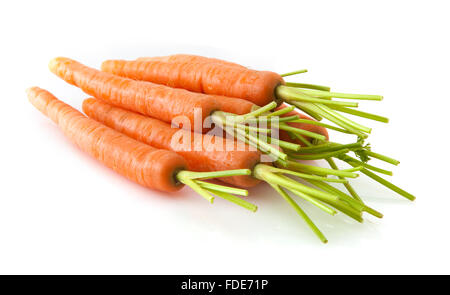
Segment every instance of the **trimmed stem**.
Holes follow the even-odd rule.
[[[353,197],[357,200],[361,202],[362,202],[362,200],[350,184],[348,182],[344,184],[345,187],[352,197]],[[328,158],[327,160],[326,158],[327,163],[329,164],[332,169],[337,170],[338,170],[338,168],[336,164],[332,158]],[[339,176],[339,178],[344,178],[340,176]]]
[[[320,167],[309,165],[304,164],[297,162],[288,160],[286,169],[287,168],[295,171],[299,171],[319,175],[332,175],[345,177],[350,178],[354,178],[358,177],[358,174],[356,173],[341,170],[337,170]]]
[[[356,94],[345,93],[333,92],[319,90],[309,89],[305,89],[301,91],[303,91],[310,95],[321,97],[321,96],[339,98],[347,99],[368,100],[372,100],[381,101],[383,98],[383,96],[377,95]]]
[[[324,159],[337,156],[348,153],[351,150],[347,149],[342,149],[340,150],[322,153],[306,154],[289,154],[289,157],[301,160],[313,160]]]
[[[250,175],[251,171],[248,169],[237,169],[235,170],[231,170],[208,172],[196,172],[183,170],[178,172],[176,175],[176,179],[180,182],[188,186],[204,198],[211,203],[213,203],[214,199],[210,192],[213,191],[209,188],[203,186],[205,186],[204,182],[199,182],[195,179],[206,179],[213,178],[234,176],[243,175]],[[216,190],[224,190],[228,187],[220,185],[214,185]],[[249,194],[245,190],[241,190],[240,193],[243,194]],[[231,187],[227,189],[233,190]]]
[[[253,212],[256,212],[258,207],[255,205],[244,200],[226,192],[210,189],[211,192],[217,196],[231,202],[236,204],[240,206]]]
[[[364,168],[360,171],[366,175],[379,183],[395,192],[411,201],[415,200],[416,197],[400,188],[392,183],[377,175],[369,170]],[[356,164],[352,162],[347,162],[352,166],[356,165]]]
[[[208,182],[197,180],[196,182],[203,188],[211,190],[223,192],[233,194],[244,196],[248,196],[248,191],[244,189],[242,189],[220,185]]]
[[[316,103],[346,107],[357,107],[358,103],[354,102],[332,101],[334,100],[312,97],[298,89],[284,86],[278,86],[276,90],[277,95],[282,96],[280,97],[285,97],[285,100],[290,101],[296,101]]]
[[[330,106],[330,108],[334,109],[334,110],[365,118],[376,121],[387,123],[389,122],[389,119],[386,117],[358,110],[350,108],[339,106]]]
[[[286,82],[286,84],[285,85],[290,87],[301,88],[312,89],[326,91],[330,91],[331,89],[330,87],[321,85],[312,84],[302,83],[290,82]]]
[[[294,75],[298,74],[305,73],[309,70],[305,69],[302,69],[300,70],[294,71],[286,73],[280,75],[281,77],[285,77]]]
[[[279,186],[274,184],[271,184],[272,188],[274,188],[294,209],[304,220],[311,229],[316,235],[323,243],[327,243],[328,240],[326,238],[323,234],[314,223],[306,214],[294,200]]]

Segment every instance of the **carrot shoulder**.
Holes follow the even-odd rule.
[[[87,116],[108,126],[137,140],[148,144],[154,147],[173,151],[180,155],[186,160],[189,170],[202,172],[217,171],[236,169],[251,169],[260,162],[261,152],[250,150],[250,147],[241,143],[239,147],[236,141],[208,135],[195,134],[189,131],[173,128],[167,123],[116,107],[94,98],[88,98],[83,103],[83,110]],[[253,187],[261,181],[247,175],[220,178],[222,181],[243,187]],[[188,142],[181,142],[176,138],[188,138]],[[196,140],[195,136],[201,136],[201,140]]]
[[[162,191],[170,192],[179,190],[183,185],[176,181],[176,173],[187,166],[185,159],[173,152],[154,148],[126,136],[96,121],[86,117],[75,109],[59,100],[48,91],[35,87],[27,89],[28,100],[40,111],[56,123],[65,135],[81,149],[120,174],[144,186]]]

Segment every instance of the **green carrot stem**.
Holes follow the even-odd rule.
[[[307,181],[322,189],[323,190],[336,195],[342,200],[345,202],[347,202],[350,206],[359,211],[364,211],[376,217],[381,218],[382,218],[383,214],[370,207],[365,204],[360,200],[355,199],[336,188],[324,182],[312,180],[312,181],[306,179],[306,181]]]
[[[302,83],[290,82],[286,82],[286,84],[285,85],[290,87],[301,88],[312,89],[326,91],[330,91],[331,89],[330,87],[321,85],[312,84]]]
[[[305,164],[289,160],[288,160],[286,164],[287,164],[287,168],[292,170],[297,171],[315,174],[320,175],[333,175],[345,177],[350,178],[354,178],[358,177],[358,174],[351,172],[341,170],[337,170],[320,167]]]
[[[357,200],[361,202],[362,202],[362,200],[350,184],[348,182],[344,184],[345,187],[350,194],[352,196]],[[336,164],[332,158],[328,158],[327,160],[326,158],[327,163],[329,164],[332,169],[337,170],[338,170],[338,168]],[[339,178],[342,178],[340,175]]]
[[[271,133],[271,130],[266,128],[262,128],[251,126],[241,124],[237,124],[236,128],[239,128],[250,131],[257,133],[260,133],[267,134]]]
[[[223,130],[229,134],[234,137],[238,136],[248,144],[265,153],[268,153],[271,157],[275,159],[280,158],[285,160],[287,157],[287,155],[276,148],[272,146],[268,143],[261,140],[257,137],[250,134],[246,132],[244,128],[240,127],[240,125],[236,126],[228,126],[227,124],[226,113],[219,111],[215,111],[211,116],[212,121],[216,124],[220,126]]]
[[[328,142],[324,144],[308,147],[302,147],[299,152],[300,153],[304,153],[309,154],[314,153],[331,152],[340,150],[344,149],[348,149],[361,148],[362,146],[363,145],[359,142],[348,144],[336,144]]]
[[[316,235],[323,243],[327,243],[328,241],[321,231],[319,229],[303,210],[300,207],[281,187],[277,185],[271,184],[271,185],[294,209],[304,220],[311,229]]]
[[[400,162],[397,160],[381,154],[370,151],[366,151],[366,153],[367,155],[372,157],[383,161],[394,165],[398,165]]]
[[[308,94],[319,97],[322,96],[330,96],[336,98],[352,99],[365,100],[372,100],[381,101],[383,98],[383,96],[377,95],[356,94],[333,92],[319,90],[311,89],[304,89],[303,91],[307,93]]]
[[[287,159],[287,155],[268,143],[263,141],[256,137],[239,129],[236,129],[236,132],[241,134],[241,135],[246,137],[249,141],[250,142],[254,143],[258,149],[262,149],[263,153],[265,151],[269,152],[269,154],[273,155],[277,158],[282,158],[280,159],[286,160]]]
[[[359,166],[362,166],[367,169],[380,173],[391,176],[393,175],[392,171],[390,171],[365,163],[354,158],[350,156],[340,154],[342,155],[338,155],[338,158],[348,163],[352,162]]]
[[[294,110],[296,108],[293,106],[289,106],[291,107],[286,107],[282,109],[272,112],[266,116],[268,117],[268,118],[276,116],[281,116],[290,112]]]
[[[246,114],[237,116],[236,114],[234,118],[233,117],[234,122],[241,122],[246,120],[250,118],[259,116],[277,107],[277,103],[276,102],[272,102],[251,112]]]
[[[331,106],[329,107],[333,109],[340,112],[346,113],[357,116],[380,122],[387,123],[389,122],[389,119],[386,117],[358,110],[350,108],[339,106]]]
[[[233,170],[225,170],[221,171],[205,172],[196,172],[183,170],[183,171],[178,172],[177,177],[177,178],[190,179],[207,179],[225,177],[233,176],[246,175],[251,175],[252,171],[248,169],[237,169]]]
[[[302,123],[306,124],[315,125],[323,127],[343,133],[345,133],[349,134],[350,132],[344,129],[331,125],[321,122],[305,119],[295,119],[297,120],[292,120],[291,123]]]
[[[257,208],[257,206],[242,199],[226,192],[221,191],[212,189],[210,189],[211,192],[217,196],[231,202],[236,204],[240,206],[253,212],[256,212]]]
[[[301,110],[305,113],[310,116],[317,121],[321,121],[323,118],[317,111],[317,109],[312,109],[314,108],[310,106],[313,104],[310,104],[298,101],[289,101],[288,103],[292,105],[293,105]]]
[[[200,195],[212,204],[214,200],[214,197],[208,192],[199,185],[193,180],[189,178],[185,178],[181,176],[177,175],[178,180],[189,187]]]
[[[253,172],[253,176],[257,178],[265,181],[269,183],[274,184],[280,185],[284,187],[302,192],[322,200],[336,201],[338,198],[331,194],[312,188],[288,178],[284,178],[278,175],[271,170],[272,167],[264,164],[259,164],[255,166]]]
[[[333,187],[327,184],[320,181],[310,180],[305,180],[308,182],[321,189],[328,192],[339,196],[339,201],[335,201],[334,203],[329,203],[329,204],[345,214],[359,222],[363,222],[362,215],[362,211],[363,205],[357,206],[356,202],[358,202],[352,198],[344,193]],[[355,203],[352,203],[348,202],[348,199],[355,201]],[[343,195],[349,197],[343,200]]]
[[[334,100],[312,97],[298,89],[280,85],[276,89],[276,95],[283,98],[287,101],[297,101],[315,103],[319,103],[323,104],[340,106],[345,107],[357,107],[358,103],[354,102],[332,101]]]
[[[298,115],[291,115],[293,116],[281,117],[270,117],[266,116],[248,119],[243,123],[254,124],[265,122],[269,124],[277,123],[282,122],[291,122],[295,121],[300,118],[299,117]],[[273,119],[276,118],[276,120]]]
[[[198,180],[196,182],[203,188],[205,189],[223,192],[233,194],[244,196],[248,196],[248,191],[244,189],[235,188],[211,183]]]
[[[295,140],[295,138],[301,141],[305,146],[309,146],[311,143],[303,136],[299,134],[290,132],[289,133],[291,136],[292,134]]]
[[[300,70],[294,71],[279,75],[282,77],[285,77],[294,75],[298,74],[305,73],[309,70],[306,69],[302,69]]]
[[[354,128],[359,130],[363,132],[369,133],[371,132],[371,128],[364,126],[353,121],[345,117],[334,111],[328,107],[322,104],[316,104],[319,108],[333,116],[341,120]]]
[[[306,154],[289,154],[289,157],[301,160],[313,160],[324,159],[332,157],[335,157],[339,155],[348,153],[351,150],[347,149],[343,149],[335,151],[322,153]]]
[[[319,134],[305,130],[298,128],[293,127],[288,125],[284,123],[280,123],[279,125],[279,129],[282,130],[289,131],[295,133],[301,134],[305,136],[306,136],[320,140],[326,140],[326,137],[320,134]]]
[[[308,195],[298,191],[292,190],[290,190],[292,193],[309,202],[323,211],[331,215],[334,215],[338,212],[332,208],[313,198]]]
[[[416,197],[400,188],[392,183],[377,175],[369,170],[365,168],[360,171],[366,175],[379,183],[395,192],[411,201],[415,200]],[[353,166],[358,164],[352,162],[348,162],[348,163]]]
[[[297,144],[281,140],[274,138],[268,137],[268,141],[272,144],[280,146],[281,148],[290,150],[295,151],[299,151],[301,148],[301,146]]]
[[[296,101],[292,101],[288,102],[296,106],[310,115],[315,114],[321,118],[325,118],[339,126],[345,129],[349,132],[363,138],[367,138],[367,135],[365,133],[349,124],[345,121],[341,119],[333,113],[327,109],[325,110],[321,108],[314,104],[310,103]]]
[[[267,169],[277,173],[281,173],[286,174],[293,175],[301,178],[318,180],[322,181],[331,182],[342,183],[349,182],[345,179],[340,179],[330,178],[314,175],[298,172],[290,170],[277,168],[276,167],[272,167],[269,169],[268,167]]]

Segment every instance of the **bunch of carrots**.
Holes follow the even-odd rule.
[[[372,129],[347,118],[348,114],[387,123],[387,118],[358,110],[357,100],[382,100],[381,96],[333,92],[326,86],[301,83],[287,82],[282,78],[306,72],[301,70],[281,75],[267,71],[256,71],[234,63],[194,55],[178,54],[164,57],[145,57],[130,61],[120,60],[106,60],[99,71],[68,58],[59,57],[50,61],[49,68],[56,75],[68,83],[78,87],[92,97],[83,101],[83,113],[59,100],[46,90],[34,86],[27,90],[29,101],[40,111],[56,123],[68,138],[80,148],[120,174],[146,187],[167,192],[177,191],[186,185],[212,203],[216,196],[255,212],[258,207],[243,198],[248,196],[247,189],[266,181],[299,214],[323,243],[328,242],[324,235],[293,198],[299,198],[334,216],[338,211],[362,223],[364,212],[380,218],[382,214],[366,204],[348,181],[362,173],[411,201],[415,197],[383,178],[379,174],[392,175],[392,172],[367,163],[372,157],[393,165],[400,164],[397,160],[372,151],[366,141]],[[356,140],[344,144],[330,141],[327,129],[355,136]],[[331,168],[305,164],[302,160],[325,160]],[[338,169],[335,159],[349,164],[348,169]],[[223,183],[204,181],[218,178]],[[329,183],[343,184],[342,189]],[[335,100],[335,98],[348,99],[353,101]]]

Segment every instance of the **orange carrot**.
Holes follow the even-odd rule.
[[[177,63],[214,63],[222,65],[239,67],[240,68],[247,68],[243,66],[236,63],[229,62],[224,60],[213,58],[207,58],[202,56],[185,54],[176,54],[167,56],[149,57],[143,57],[135,59],[141,61],[157,61]]]
[[[236,64],[216,59],[190,55],[179,54],[171,56],[151,58],[141,58],[133,61],[117,60],[107,60],[102,65],[103,71],[138,80],[143,80],[202,93],[220,95],[248,100],[258,105],[262,106],[274,101],[279,104],[283,101],[295,106],[316,119],[325,118],[339,126],[337,130],[356,135],[360,138],[367,138],[372,129],[345,117],[340,113],[346,113],[387,123],[387,118],[372,114],[351,109],[358,106],[358,102],[337,101],[330,98],[339,98],[363,100],[381,100],[383,96],[375,95],[368,95],[331,92],[329,87],[317,85],[291,82],[285,83],[282,77],[304,72],[305,70],[288,73],[281,76],[273,72],[252,70]]]
[[[77,110],[59,100],[47,91],[36,87],[31,87],[27,91],[29,101],[40,111],[56,123],[66,136],[80,148],[110,168],[133,181],[150,188],[168,192],[176,191],[184,186],[174,178],[177,172],[187,167],[185,160],[174,152],[154,148],[130,138],[91,119],[87,118]]]
[[[179,154],[186,160],[189,170],[194,171],[216,171],[236,169],[251,169],[259,163],[261,157],[261,153],[257,151],[252,151],[248,145],[242,144],[239,148],[236,141],[210,135],[206,135],[194,134],[189,131],[171,127],[170,125],[159,120],[143,116],[139,114],[119,108],[113,106],[97,99],[91,98],[83,101],[83,111],[87,116],[108,126],[137,140],[148,144],[154,147],[173,151]],[[261,181],[250,176],[242,175],[244,176],[237,176],[220,178],[222,181],[243,187],[253,187]],[[186,143],[177,140],[173,140],[177,138],[186,138],[190,141]],[[197,140],[196,136],[201,136],[201,140]]]
[[[152,59],[142,59],[133,61],[117,60],[113,60],[105,61],[102,65],[103,71],[138,80],[148,81],[173,87],[186,89],[190,91],[241,98],[252,102],[260,106],[265,105],[275,100],[275,90],[278,85],[284,84],[284,80],[277,73],[266,71],[256,71],[228,62],[196,56],[177,55],[172,57]]]
[[[215,97],[197,93],[190,92],[182,89],[175,89],[160,85],[147,82],[137,81],[117,76],[90,68],[68,58],[59,57],[52,60],[49,65],[50,70],[55,74],[67,82],[80,88],[88,94],[104,100],[117,106],[132,110],[170,123],[173,118],[182,115],[188,117],[191,123],[191,128],[194,128],[194,112],[196,108],[200,108],[202,112],[201,122],[215,110],[219,108]]]

